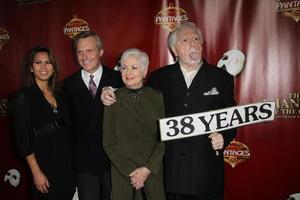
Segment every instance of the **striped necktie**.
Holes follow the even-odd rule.
[[[97,91],[97,87],[94,81],[93,82],[94,75],[90,75],[89,88],[89,90],[93,97],[95,97]]]

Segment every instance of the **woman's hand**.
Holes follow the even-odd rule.
[[[26,156],[26,160],[31,170],[33,176],[33,180],[36,187],[38,191],[39,191],[42,193],[48,193],[48,189],[50,186],[49,182],[47,178],[43,172],[42,171],[38,163],[34,153],[30,154],[31,155]]]
[[[33,179],[35,180],[33,180],[36,187],[38,191],[40,191],[42,193],[48,193],[48,189],[50,186],[50,185],[47,178],[43,172],[39,171],[34,173],[33,174]]]
[[[144,167],[141,167],[136,169],[131,173],[129,174],[131,181],[132,186],[137,190],[143,187],[144,187],[144,183],[148,177],[151,172],[148,168]]]

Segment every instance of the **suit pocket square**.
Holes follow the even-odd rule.
[[[219,92],[216,87],[213,87],[212,89],[208,91],[203,93],[204,96],[215,95],[219,95]]]

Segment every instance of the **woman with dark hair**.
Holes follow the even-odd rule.
[[[69,118],[69,109],[62,94],[57,88],[56,84],[58,75],[58,64],[49,48],[45,47],[35,47],[30,52],[27,58],[25,66],[26,73],[25,82],[25,87],[17,93],[14,100],[15,112],[14,126],[16,133],[16,142],[21,155],[25,157],[33,176],[34,192],[36,199],[49,199],[53,200],[72,199],[75,189],[75,183],[73,173],[71,158],[71,124]]]

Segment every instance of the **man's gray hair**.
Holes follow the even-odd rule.
[[[185,29],[191,29],[195,31],[199,37],[200,40],[203,44],[203,38],[201,30],[193,23],[191,22],[182,22],[181,24],[177,25],[176,29],[169,34],[168,39],[168,45],[171,51],[172,51],[172,47],[174,47],[177,41],[177,36],[179,32]]]
[[[134,48],[130,48],[123,52],[123,53],[120,59],[120,63],[121,67],[122,65],[126,59],[130,56],[134,56],[136,57],[143,68],[145,70],[147,70],[149,65],[149,59],[148,55],[144,52],[138,49]]]
[[[103,43],[100,38],[98,34],[94,32],[90,31],[85,31],[83,32],[82,32],[76,35],[73,39],[73,48],[76,53],[77,49],[77,48],[79,40],[85,38],[90,37],[94,37],[96,41],[96,46],[99,52],[103,47]]]

